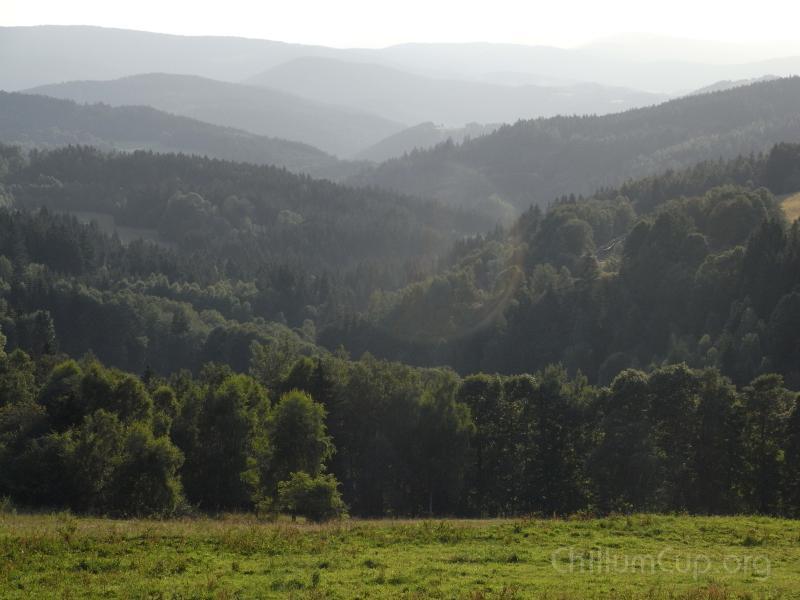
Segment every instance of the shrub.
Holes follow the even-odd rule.
[[[338,482],[334,476],[329,474],[312,477],[303,471],[292,473],[289,479],[278,484],[278,498],[280,507],[291,514],[293,518],[298,515],[303,516],[312,521],[319,522],[346,515],[346,507],[338,490]]]

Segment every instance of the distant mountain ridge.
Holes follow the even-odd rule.
[[[596,84],[580,84],[555,86],[527,85],[512,86],[475,81],[426,77],[380,65],[318,57],[303,57],[277,66],[249,79],[245,83],[276,89],[319,102],[325,101],[358,109],[394,120],[409,123],[432,121],[450,127],[460,127],[471,122],[490,123],[503,122],[512,123],[520,119],[561,114],[605,114],[664,101],[668,96]]]
[[[716,81],[747,79],[770,73],[780,76],[800,74],[800,56],[784,56],[762,60],[763,53],[748,55],[755,57],[735,64],[709,64],[685,58],[676,60],[673,51],[666,60],[657,41],[643,41],[634,53],[623,45],[621,51],[598,44],[572,49],[543,46],[480,43],[458,44],[402,44],[380,49],[340,49],[244,38],[201,36],[182,36],[128,30],[81,26],[41,26],[37,27],[0,27],[0,89],[11,91],[63,81],[110,79],[157,71],[188,74],[226,81],[242,81],[275,66],[303,57],[321,57],[353,62],[373,63],[429,77],[491,81],[499,73],[515,73],[513,80],[519,82],[588,82],[675,94],[699,88]],[[684,47],[685,43],[673,40],[671,47]]]
[[[349,156],[404,128],[402,124],[377,116],[355,110],[317,102],[281,91],[246,85],[218,81],[197,76],[160,73],[150,73],[106,81],[77,81],[31,88],[28,92],[83,102],[103,102],[114,106],[131,105],[146,105],[165,111],[219,125],[238,128],[252,133],[302,142],[341,157]]]
[[[291,171],[327,178],[338,179],[357,170],[359,165],[341,161],[315,148],[300,143],[254,135],[240,130],[212,125],[195,120],[165,113],[149,107],[134,106],[116,107],[101,104],[85,105],[71,101],[36,95],[0,92],[0,142],[31,147],[56,147],[73,144],[93,145],[106,150],[127,150],[144,149],[165,152],[180,152],[236,161],[282,166]]]
[[[265,69],[299,56],[337,53],[333,49],[272,41],[230,37],[200,36],[184,36],[123,29],[88,26],[35,26],[31,27],[0,27],[0,54],[5,58],[0,64],[0,88],[15,91],[46,84],[75,80],[110,79],[157,71],[182,73],[227,81],[239,81]]]

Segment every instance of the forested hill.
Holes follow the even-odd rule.
[[[460,143],[467,138],[476,138],[495,131],[500,125],[499,123],[483,125],[478,123],[470,123],[463,127],[455,128],[448,128],[429,122],[424,122],[399,132],[360,152],[355,158],[376,162],[381,162],[401,156],[416,149],[429,149],[449,140]]]
[[[492,134],[461,144],[444,144],[433,149],[392,160],[357,178],[358,183],[376,185],[410,194],[437,198],[452,204],[480,206],[489,211],[507,202],[522,211],[532,205],[543,206],[562,194],[587,194],[600,187],[618,185],[628,178],[645,176],[671,168],[681,168],[702,160],[732,157],[766,150],[775,143],[800,140],[800,78],[794,77],[713,93],[678,99],[660,105],[607,116],[569,116],[523,121],[501,128]]]
[[[245,371],[249,362],[251,341],[284,337],[314,348],[315,332],[345,313],[365,307],[375,290],[393,290],[425,276],[455,240],[490,226],[476,216],[376,190],[356,190],[291,174],[281,169],[177,155],[162,155],[139,151],[128,154],[106,154],[87,146],[23,153],[16,148],[0,146],[0,327],[13,348],[20,347],[37,356],[58,349],[76,357],[88,352],[117,367],[141,372],[148,366],[160,373],[197,368],[211,359]],[[132,241],[124,244],[111,230]],[[82,226],[76,218],[95,222]]]
[[[511,229],[460,243],[450,258],[449,269],[396,293],[375,297],[368,313],[347,319],[323,333],[322,342],[332,347],[342,344],[357,355],[367,349],[376,355],[421,365],[447,364],[463,372],[525,372],[558,362],[592,380],[607,383],[624,367],[644,368],[684,361],[696,367],[715,366],[739,383],[770,370],[781,372],[793,388],[800,388],[800,293],[800,222],[787,224],[775,195],[800,192],[800,145],[778,145],[767,155],[745,156],[729,162],[709,161],[686,170],[629,182],[619,190],[605,190],[589,198],[564,197],[545,212],[537,208],[527,211]]]
[[[769,154],[704,164],[604,191],[590,198],[563,198],[545,213],[531,208],[513,228],[458,242],[441,274],[385,295],[381,272],[410,282],[405,258],[448,245],[444,224],[467,224],[469,216],[382,192],[353,190],[271,168],[144,152],[116,156],[76,147],[25,156],[14,148],[0,147],[0,494],[6,506],[115,515],[183,515],[197,512],[299,510],[293,499],[309,494],[313,502],[300,513],[319,519],[348,510],[363,516],[565,514],[588,510],[800,515],[800,371],[800,222],[787,225],[771,192],[793,192],[800,186],[800,145],[778,145]],[[40,205],[107,212],[129,225],[161,226],[163,244],[126,243],[68,215],[25,208]],[[448,368],[424,369],[317,347],[317,330],[332,322],[322,339],[416,362],[447,363],[466,371],[504,371],[516,374],[459,376]],[[371,307],[363,320],[345,317],[359,295],[370,297]],[[339,264],[343,273],[308,272],[302,262]]]
[[[158,239],[188,251],[209,252],[235,272],[252,273],[262,261],[294,261],[318,271],[325,269],[347,269],[366,261],[388,261],[400,266],[405,261],[434,256],[462,236],[484,230],[492,224],[473,214],[377,190],[348,188],[323,180],[315,180],[276,168],[181,155],[146,152],[107,154],[90,147],[71,147],[45,152],[33,150],[27,158],[18,156],[11,162],[5,184],[17,207],[83,212],[89,211],[113,217],[117,225],[152,230]]]
[[[77,144],[93,145],[104,150],[124,150],[145,149],[164,152],[180,152],[207,156],[221,159],[282,166],[292,171],[307,173],[315,177],[338,178],[355,173],[361,166],[340,160],[306,144],[252,134],[244,131],[208,124],[197,120],[166,113],[146,106],[127,106],[113,107],[103,104],[82,104],[44,96],[0,92],[0,142],[45,148]]]
[[[147,106],[218,125],[233,127],[257,134],[271,136],[305,143],[341,157],[350,156],[390,135],[403,129],[404,125],[379,116],[355,109],[315,101],[281,91],[253,86],[230,83],[194,76],[164,73],[149,73],[107,81],[76,81],[37,87],[28,92],[84,102],[102,102],[116,106],[136,104]]]

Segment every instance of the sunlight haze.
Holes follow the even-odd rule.
[[[616,0],[602,3],[580,0],[553,3],[500,0],[493,3],[451,0],[437,1],[410,0],[402,3],[375,2],[367,0],[270,2],[231,1],[224,3],[144,0],[130,4],[88,0],[66,3],[58,1],[3,0],[0,25],[80,24],[124,28],[185,35],[215,35],[238,36],[341,47],[380,47],[409,42],[487,42],[572,47],[624,32],[646,32],[652,34],[727,42],[767,45],[773,55],[797,51],[800,46],[796,30],[800,7],[790,0],[770,0],[758,3],[758,12],[750,2],[716,0],[708,2],[677,0],[657,9],[654,4],[630,0]],[[756,58],[764,53],[753,49]]]

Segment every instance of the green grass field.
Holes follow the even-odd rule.
[[[0,595],[4,598],[459,598],[693,598],[800,598],[800,522],[754,517],[719,518],[636,515],[584,520],[384,521],[352,520],[323,525],[259,522],[250,517],[161,521],[76,518],[66,515],[32,516],[0,515]]]

